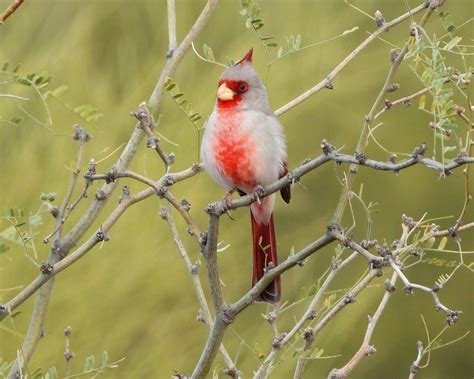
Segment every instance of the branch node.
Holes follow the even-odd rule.
[[[378,247],[378,253],[384,258],[388,258],[392,256],[392,252],[388,245],[385,242],[383,245]]]
[[[160,141],[160,138],[157,136],[152,136],[147,139],[146,148],[156,149],[159,141]]]
[[[427,147],[425,143],[422,143],[421,145],[415,148],[412,154],[412,158],[416,159],[417,160],[423,158],[424,155],[427,149]]]
[[[199,262],[196,263],[191,265],[190,268],[190,273],[193,275],[198,275],[200,267],[200,266]]]
[[[362,152],[357,152],[356,150],[355,155],[355,157],[357,161],[361,164],[364,164],[366,162],[367,158],[366,154],[365,154]]]
[[[280,334],[274,339],[274,341],[272,343],[272,347],[275,349],[280,349],[282,340],[286,337],[287,333],[285,332]]]
[[[73,140],[76,140],[85,143],[91,140],[91,135],[83,128],[79,125],[77,124],[73,126],[74,129]]]
[[[173,379],[189,379],[189,377],[185,375],[181,374],[176,371],[174,371],[172,378]]]
[[[384,26],[385,24],[385,20],[382,14],[378,9],[375,13],[375,20],[378,28],[380,28]]]
[[[215,215],[220,216],[222,213],[223,209],[223,205],[217,202],[213,202],[209,204],[208,204],[206,208],[204,209],[207,214],[211,215]]]
[[[388,86],[387,91],[388,92],[393,92],[397,91],[400,87],[400,84],[395,82],[393,83],[392,83]]]
[[[377,351],[373,345],[368,345],[366,349],[365,355],[368,356],[369,356],[377,352]]]
[[[183,198],[181,201],[181,205],[182,207],[185,211],[189,211],[191,208],[191,204],[187,199]]]
[[[327,79],[326,77],[325,88],[326,88],[330,90],[332,90],[336,87],[335,86],[332,80],[328,77]]]
[[[202,251],[204,251],[206,247],[208,239],[208,232],[202,232],[199,239],[199,243]]]
[[[242,375],[242,373],[234,367],[230,367],[223,370],[223,373],[233,378],[237,379],[241,377]]]
[[[457,311],[447,310],[446,312],[447,318],[447,322],[449,326],[450,326],[454,325],[457,321],[459,317],[462,313],[461,311]]]
[[[428,6],[432,9],[438,9],[440,7],[444,4],[445,0],[426,0],[426,4],[427,8]]]
[[[386,110],[393,108],[393,104],[389,99],[385,99],[384,103],[385,107],[385,109],[388,109]]]
[[[53,271],[53,265],[52,265],[48,262],[43,262],[40,266],[40,272],[44,275],[50,275]]]
[[[175,161],[175,155],[172,151],[171,153],[169,153],[166,157],[167,160],[169,165],[172,165]]]
[[[325,155],[329,155],[335,152],[336,150],[336,148],[332,145],[325,139],[324,138],[321,142],[321,146],[320,144],[322,150]]]
[[[444,287],[441,284],[437,283],[436,282],[433,288],[432,287],[432,291],[433,293],[437,293]]]
[[[407,285],[403,288],[404,293],[408,296],[409,295],[413,295],[413,287],[411,285]]]
[[[315,336],[314,333],[314,329],[310,327],[308,328],[306,328],[303,332],[303,339],[309,343],[313,341],[314,341]]]
[[[228,305],[223,305],[219,310],[216,316],[217,317],[223,322],[227,325],[231,324],[234,320],[234,315],[230,306]]]
[[[342,260],[337,258],[333,256],[331,260],[331,262],[330,266],[333,271],[337,270],[340,265],[342,262]]]
[[[314,310],[311,310],[308,315],[306,319],[309,320],[314,320],[316,318],[317,314],[318,313]],[[307,330],[311,329],[312,333],[314,331],[310,328],[307,329]]]
[[[405,215],[407,214],[402,214],[402,224],[406,226],[408,229],[408,231],[411,231],[417,224],[417,223],[412,217]]]
[[[102,225],[96,233],[95,238],[96,236],[96,241],[99,242],[105,241],[106,242],[110,240],[110,236],[102,229]]]
[[[276,321],[277,317],[277,313],[274,311],[272,311],[267,314],[268,315],[263,315],[264,319],[270,324],[272,324]]]
[[[129,187],[126,185],[125,184],[122,188],[122,193],[118,200],[119,204],[131,197],[129,196],[131,195]]]
[[[196,316],[196,320],[203,323],[206,323],[202,309],[199,309],[198,315]]]
[[[169,190],[169,189],[163,186],[161,186],[157,188],[156,193],[158,197],[163,198],[165,197]]]
[[[168,207],[164,206],[161,206],[160,209],[159,215],[162,219],[166,220],[167,219],[169,215],[169,211]]]
[[[393,293],[395,291],[396,287],[392,284],[390,280],[386,279],[388,280],[385,280],[384,285],[386,291],[390,293]]]
[[[396,49],[391,49],[390,54],[390,61],[393,63],[395,63],[397,60],[399,56],[400,52],[400,50]]]
[[[343,227],[339,224],[335,222],[333,222],[327,226],[327,229],[328,233],[337,232],[344,233],[344,231]]]
[[[343,302],[344,300],[344,304],[348,304],[355,303],[356,301],[356,299],[354,295],[350,292],[348,292],[345,296]]]
[[[197,174],[197,173],[201,172],[203,168],[202,169],[201,165],[197,164],[192,164],[191,168],[193,172]]]
[[[379,245],[377,240],[375,239],[373,240],[362,240],[361,242],[361,246],[366,249],[369,249]]]
[[[176,183],[176,179],[171,175],[166,175],[163,179],[166,186],[170,186],[175,184]]]
[[[459,234],[458,236],[457,228],[455,227],[452,227],[448,228],[448,236],[449,236],[454,239],[459,239]]]

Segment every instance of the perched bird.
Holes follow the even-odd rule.
[[[286,162],[287,158],[285,140],[280,122],[270,108],[266,90],[252,64],[252,48],[242,59],[224,71],[218,83],[217,97],[214,109],[206,125],[201,147],[201,156],[203,164],[208,173],[223,187],[228,191],[225,199],[227,203],[232,199],[232,194],[235,190],[241,195],[254,193],[259,186],[267,186],[286,174],[287,170]],[[275,193],[250,204],[253,245],[253,286],[262,277],[267,267],[277,266],[278,262],[273,215]],[[260,300],[272,303],[279,302],[281,295],[280,277],[278,277],[260,294]],[[281,190],[282,197],[287,204],[291,197],[289,185]]]

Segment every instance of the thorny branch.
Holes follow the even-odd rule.
[[[396,249],[386,254],[374,255],[363,243],[359,244],[344,235],[344,231],[339,225],[357,166],[397,173],[416,164],[435,169],[444,177],[457,167],[474,163],[471,153],[461,154],[447,165],[424,157],[425,145],[416,148],[411,157],[397,163],[392,156],[385,162],[368,159],[363,152],[366,145],[371,122],[381,114],[376,112],[392,84],[392,80],[407,50],[407,46],[395,54],[386,81],[366,118],[355,155],[342,154],[326,141],[322,141],[323,154],[302,164],[262,191],[264,197],[296,181],[309,172],[330,161],[351,164],[346,183],[331,225],[325,234],[275,267],[269,269],[257,284],[236,302],[228,304],[224,300],[217,261],[217,249],[219,218],[226,211],[221,203],[213,203],[207,209],[209,216],[209,229],[207,233],[202,232],[191,216],[185,199],[180,202],[171,192],[168,187],[179,181],[192,177],[202,169],[198,164],[179,173],[169,173],[174,155],[166,155],[159,144],[159,139],[152,133],[155,126],[152,115],[157,113],[162,97],[163,83],[174,74],[183,56],[193,40],[205,25],[217,4],[217,0],[209,0],[192,28],[180,44],[176,44],[176,17],[174,0],[167,0],[169,45],[166,63],[149,101],[149,110],[145,104],[141,104],[138,111],[132,114],[139,122],[120,158],[107,174],[95,174],[95,167],[86,174],[86,186],[78,200],[69,204],[77,179],[76,173],[59,212],[58,225],[51,237],[55,235],[49,261],[41,266],[41,274],[8,303],[0,306],[0,320],[4,318],[40,288],[28,335],[23,343],[26,362],[17,362],[10,372],[9,379],[15,376],[19,366],[26,365],[40,337],[54,277],[82,257],[97,244],[110,239],[108,232],[128,207],[155,194],[167,200],[187,223],[189,232],[196,237],[205,258],[215,315],[213,322],[197,272],[185,250],[168,208],[162,208],[162,216],[166,219],[177,247],[191,275],[204,321],[211,329],[206,345],[193,373],[193,378],[204,378],[209,371],[219,349],[228,368],[227,374],[236,378],[241,376],[221,342],[227,327],[239,313],[256,300],[261,291],[277,276],[303,262],[311,255],[336,240],[354,252],[342,262],[333,261],[332,270],[300,319],[288,333],[277,336],[272,350],[257,372],[255,378],[264,377],[269,374],[278,351],[300,331],[306,322],[311,322],[321,297],[339,270],[361,254],[370,262],[371,267],[367,275],[319,319],[317,323],[304,330],[304,351],[309,351],[317,335],[330,320],[347,305],[377,276],[381,274],[381,267],[390,266],[394,272],[388,288],[392,288],[399,276],[407,289],[418,289],[432,294],[437,309],[444,310],[450,324],[455,322],[460,312],[450,310],[441,303],[437,293],[441,288],[430,288],[409,282],[395,258],[408,250],[406,234],[399,242]],[[276,111],[279,116],[324,88],[334,88],[332,81],[346,65],[382,33],[428,7],[420,26],[427,21],[433,10],[442,5],[442,0],[429,0],[390,22],[377,22],[378,28],[327,75],[324,80]],[[148,188],[134,195],[124,189],[120,203],[91,237],[72,253],[68,253],[97,217],[121,178],[130,178],[146,184]],[[165,165],[166,174],[156,181],[127,169],[144,135],[148,135],[148,146],[155,150]],[[347,375],[367,353],[376,352],[369,344],[377,322],[387,303],[392,291],[387,290],[369,324],[361,348],[343,368],[334,370],[329,377],[341,377]],[[62,225],[79,200],[85,197],[88,188],[96,179],[105,181],[87,211],[65,236],[61,237]],[[445,236],[457,237],[458,233],[474,227],[474,222],[462,225],[460,219],[455,227],[444,231],[433,230],[422,238]],[[255,195],[248,195],[232,201],[230,209],[246,206],[257,200]],[[304,371],[306,359],[298,358],[294,378],[300,378]],[[392,102],[392,106],[420,96],[430,89],[424,89],[414,94]],[[83,146],[81,142],[79,162]]]
[[[76,224],[58,242],[54,243],[48,258],[48,262],[44,264],[49,268],[61,263],[60,259],[68,254],[78,240],[82,237],[99,215],[109,197],[116,187],[116,182],[104,183],[95,198]],[[201,31],[207,23],[215,8],[218,0],[208,0],[201,13],[183,40],[167,59],[166,63],[151,95],[148,103],[152,114],[157,113],[159,109],[163,95],[163,85],[167,78],[173,75],[192,42]],[[54,281],[49,279],[42,283],[42,279],[36,280],[38,287],[30,293],[23,293],[29,296],[46,282],[48,282],[46,286],[42,287],[38,294],[27,335],[22,343],[22,355],[25,359],[13,365],[8,375],[8,379],[16,378],[20,368],[27,364],[31,357],[39,340],[43,334],[43,325]],[[144,135],[144,130],[137,125],[115,165],[118,172],[126,170],[131,162]]]
[[[396,272],[394,272],[391,279],[385,283],[385,293],[378,307],[373,316],[368,316],[368,325],[363,342],[359,349],[346,365],[339,369],[333,369],[327,379],[333,379],[346,377],[362,359],[364,356],[368,356],[376,352],[376,350],[374,346],[370,344],[371,339],[378,321],[384,310],[395,288],[395,284],[398,276]]]
[[[161,217],[167,221],[169,227],[174,240],[180,254],[183,259],[188,270],[191,275],[191,277],[200,308],[200,312],[198,316],[198,319],[204,322],[209,328],[213,328],[213,321],[199,276],[199,263],[193,264],[188,254],[180,237],[169,207],[162,207],[160,213]],[[228,374],[233,373],[230,376],[237,378],[241,376],[241,374],[236,368],[229,354],[222,343],[220,347],[220,352],[226,364]]]

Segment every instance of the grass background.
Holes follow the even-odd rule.
[[[27,117],[18,127],[0,122],[0,208],[16,207],[35,212],[42,192],[58,192],[59,201],[64,194],[76,148],[70,137],[73,123],[81,123],[94,137],[86,146],[85,160],[103,157],[126,142],[136,122],[128,116],[150,94],[164,63],[167,46],[166,1],[84,0],[43,0],[27,2],[0,28],[0,62],[22,63],[24,72],[48,71],[54,77],[52,86],[67,85],[70,90],[61,97],[72,106],[88,103],[98,107],[105,117],[89,126],[52,98],[48,103],[53,119],[52,133]],[[94,250],[56,279],[46,324],[45,331],[29,370],[56,366],[61,374],[64,369],[64,327],[72,326],[73,372],[80,372],[86,356],[107,350],[112,360],[125,357],[119,368],[102,374],[103,378],[168,378],[175,371],[191,373],[208,333],[205,327],[195,320],[198,309],[189,276],[158,213],[161,201],[154,198],[132,207],[110,232],[111,241]],[[265,35],[274,35],[280,45],[289,34],[302,34],[302,46],[329,38],[358,25],[359,30],[339,40],[290,55],[273,66],[267,85],[271,104],[275,109],[319,81],[375,28],[372,21],[340,1],[261,1]],[[388,45],[378,40],[359,56],[335,80],[335,91],[323,91],[281,117],[287,136],[290,168],[320,153],[319,142],[324,138],[352,153],[365,117],[379,90],[390,64]],[[371,237],[390,243],[401,234],[400,220],[403,213],[419,218],[427,211],[429,217],[458,216],[464,197],[464,180],[459,169],[447,180],[439,179],[437,172],[416,166],[397,175],[360,169],[355,187],[357,191],[363,182],[365,199],[378,203]],[[426,318],[432,335],[445,326],[444,315],[434,312],[431,297],[421,292],[407,298],[399,285],[372,338],[378,353],[362,361],[351,377],[392,379],[408,376],[409,366],[416,356],[416,340],[426,340],[420,313]],[[284,259],[292,249],[299,250],[324,232],[339,196],[343,168],[329,164],[307,176],[293,189],[293,201],[288,207],[278,200],[275,213],[280,255]],[[383,295],[383,278],[375,281],[318,336],[315,344],[325,355],[338,357],[311,361],[308,366],[308,377],[325,378],[331,368],[343,365],[359,347],[368,319]],[[240,2],[223,0],[204,31],[195,42],[199,49],[204,42],[211,46],[218,61],[228,56],[237,59],[251,46],[255,47],[254,64],[263,77],[266,71],[264,53],[253,32],[245,28],[245,19],[239,15]],[[219,257],[226,299],[235,300],[249,288],[251,272],[250,230],[246,208],[234,212],[235,221],[223,218],[220,238],[231,246]],[[267,311],[266,305],[258,304],[245,310],[228,331],[224,343],[248,378],[258,363],[258,352],[269,353],[273,333],[261,314]],[[414,107],[400,107],[384,114],[377,137],[389,150],[409,153],[424,140],[432,148],[433,137],[428,117]],[[206,116],[212,111],[216,84],[222,68],[201,61],[189,50],[174,79],[198,112]],[[197,160],[196,131],[168,96],[161,109],[160,132],[179,146],[163,143],[163,148],[176,154],[175,171],[185,168]],[[472,335],[432,355],[430,366],[419,374],[421,378],[470,378],[474,374]],[[468,269],[462,269],[440,294],[446,306],[465,312],[457,324],[443,335],[444,343],[471,330],[474,310],[472,301],[473,279]],[[21,246],[11,245],[9,251],[0,255],[0,302],[5,302],[18,291],[7,289],[25,285],[37,275],[37,269],[24,255]],[[284,300],[290,302],[300,299],[328,266],[335,249],[333,244],[311,258],[304,267],[292,270],[283,276]],[[175,194],[192,202],[192,214],[202,229],[206,228],[205,204],[223,197],[223,191],[204,173],[172,188]],[[12,333],[13,328],[21,335],[26,332],[33,301],[23,303],[13,325],[7,318],[0,330],[0,358],[13,361],[21,339]],[[417,1],[365,1],[353,2],[372,15],[379,8],[388,20],[417,5]],[[183,38],[205,1],[177,0],[178,39]],[[142,146],[131,168],[156,179],[163,171],[156,156]],[[427,264],[415,267],[407,273],[412,280],[429,285],[450,268]],[[458,25],[474,15],[474,3],[470,0],[448,1],[445,7]],[[367,264],[362,257],[339,275],[331,290],[349,287],[363,272]],[[422,87],[405,64],[396,77],[402,87],[392,98],[407,95]],[[14,86],[10,92],[33,98],[25,107],[38,119],[45,120],[45,111],[32,91]],[[53,219],[44,213],[44,224],[36,231],[39,262],[47,256],[48,248],[40,240],[53,229]],[[280,330],[287,330],[303,312],[306,301],[281,316]],[[275,372],[274,378],[289,378],[296,362],[288,352]],[[409,21],[382,36],[400,47],[406,37]],[[0,99],[0,116],[7,119],[21,112],[16,101]],[[358,220],[355,238],[363,239],[368,229],[362,208],[354,203]],[[181,235],[193,259],[200,259],[194,240],[185,233],[185,226],[179,221]],[[435,14],[428,26],[429,32],[443,34],[439,17]],[[468,25],[460,33],[465,44],[472,44],[474,32]],[[387,156],[372,143],[367,155],[383,160]],[[462,236],[465,250],[474,250],[473,233]],[[95,228],[118,201],[118,192],[98,219]],[[108,170],[118,154],[98,165],[100,173]],[[73,223],[89,202],[84,200],[69,221]],[[127,182],[133,194],[143,187],[136,182]],[[455,254],[441,256],[449,262],[459,259]],[[440,222],[446,228],[455,221],[447,219]],[[6,8],[11,1],[0,0],[0,8]],[[9,224],[3,219],[0,226],[5,229]],[[442,253],[429,253],[430,258]]]

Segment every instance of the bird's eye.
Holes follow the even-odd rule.
[[[243,83],[241,83],[238,88],[239,92],[241,93],[246,92],[248,88],[247,84]]]

